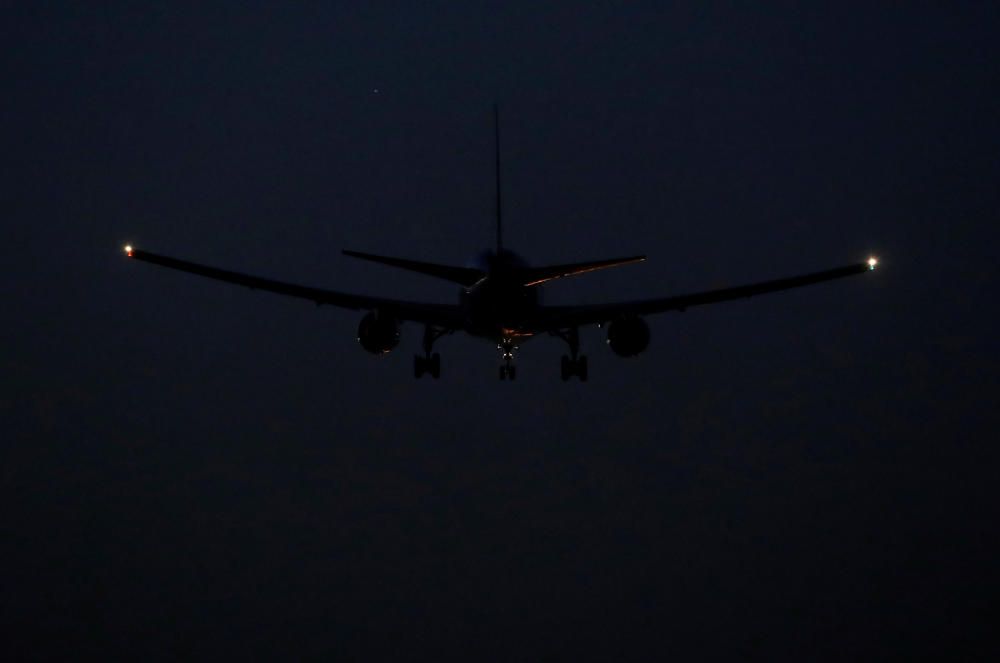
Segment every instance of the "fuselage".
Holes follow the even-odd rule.
[[[523,258],[511,251],[501,250],[498,254],[488,250],[479,255],[478,266],[488,273],[482,280],[460,291],[460,301],[465,317],[465,331],[469,334],[499,341],[529,338],[534,334],[530,326],[540,304],[540,286],[525,286],[512,276],[512,270],[529,266]]]

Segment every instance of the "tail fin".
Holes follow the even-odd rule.
[[[496,252],[498,256],[503,249],[502,234],[501,180],[500,161],[500,148],[499,117],[498,104],[494,103],[494,109],[495,131],[495,182],[496,204]]]
[[[473,268],[459,267],[370,254],[347,250],[342,250],[344,255],[387,265],[443,279],[469,287],[475,284],[485,276],[486,272]]]

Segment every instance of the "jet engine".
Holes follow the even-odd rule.
[[[400,343],[400,327],[398,321],[389,316],[375,312],[370,312],[361,319],[358,330],[358,341],[365,350],[373,354],[385,354],[391,351]]]
[[[607,342],[611,349],[618,355],[624,357],[636,356],[645,350],[648,346],[650,338],[650,333],[648,325],[641,317],[627,317],[614,320],[610,325],[608,331]]]

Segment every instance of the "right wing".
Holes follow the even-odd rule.
[[[689,307],[751,297],[757,295],[800,287],[872,271],[877,263],[874,257],[865,262],[813,273],[697,293],[617,303],[592,305],[543,307],[540,318],[534,325],[538,331],[550,331],[591,324],[600,324],[622,316],[639,316],[671,311],[683,311]]]
[[[356,310],[378,310],[392,315],[401,320],[413,321],[451,329],[460,329],[464,323],[460,307],[456,305],[437,304],[413,302],[353,294],[293,284],[216,268],[145,251],[125,246],[126,255],[134,259],[185,272],[250,288],[310,300],[319,305],[329,305]]]

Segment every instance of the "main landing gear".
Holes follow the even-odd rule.
[[[563,355],[561,359],[561,377],[563,381],[567,381],[571,377],[575,376],[579,378],[582,383],[588,381],[588,362],[587,355],[579,355],[579,336],[577,327],[564,331],[551,332],[566,341],[569,347],[569,356]]]
[[[445,335],[452,333],[453,330],[435,328],[430,325],[426,325],[422,344],[424,352],[424,356],[416,355],[414,358],[414,377],[419,379],[424,373],[428,373],[434,380],[440,378],[440,355],[432,352],[433,345],[436,340]]]
[[[517,348],[512,339],[504,338],[498,345],[498,349],[502,350],[502,356],[505,362],[499,368],[499,379],[502,380],[508,379],[513,381],[516,377],[516,368],[513,363],[513,353]]]

